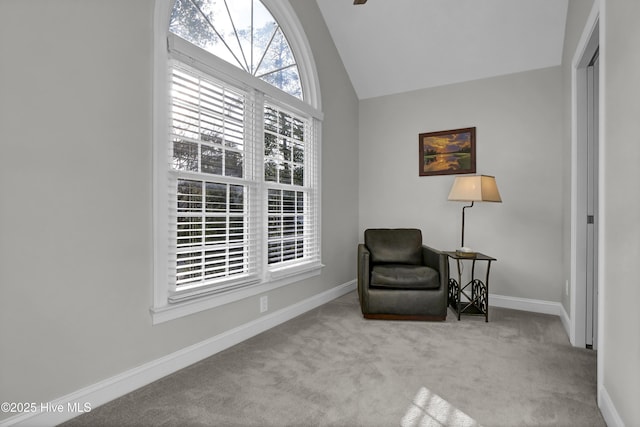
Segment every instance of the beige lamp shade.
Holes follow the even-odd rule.
[[[494,176],[480,175],[472,175],[470,176],[458,176],[455,179],[448,197],[449,201],[484,202],[502,202],[497,186],[496,181]]]

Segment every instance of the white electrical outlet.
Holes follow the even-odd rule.
[[[263,313],[267,311],[268,309],[268,296],[266,295],[260,297],[260,313]]]

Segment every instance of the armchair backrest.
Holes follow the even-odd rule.
[[[365,245],[371,254],[371,263],[387,263],[408,264],[417,265],[422,264],[422,237],[421,230],[417,229],[366,229],[364,235]]]

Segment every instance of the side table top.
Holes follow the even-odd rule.
[[[462,254],[456,251],[444,251],[442,252],[451,258],[456,259],[482,260],[491,261],[496,261],[496,258],[477,252],[465,254]]]

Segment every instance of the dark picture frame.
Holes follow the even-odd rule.
[[[471,174],[476,173],[476,127],[469,127],[458,129],[425,133],[419,134],[419,176],[425,176],[459,174]]]

